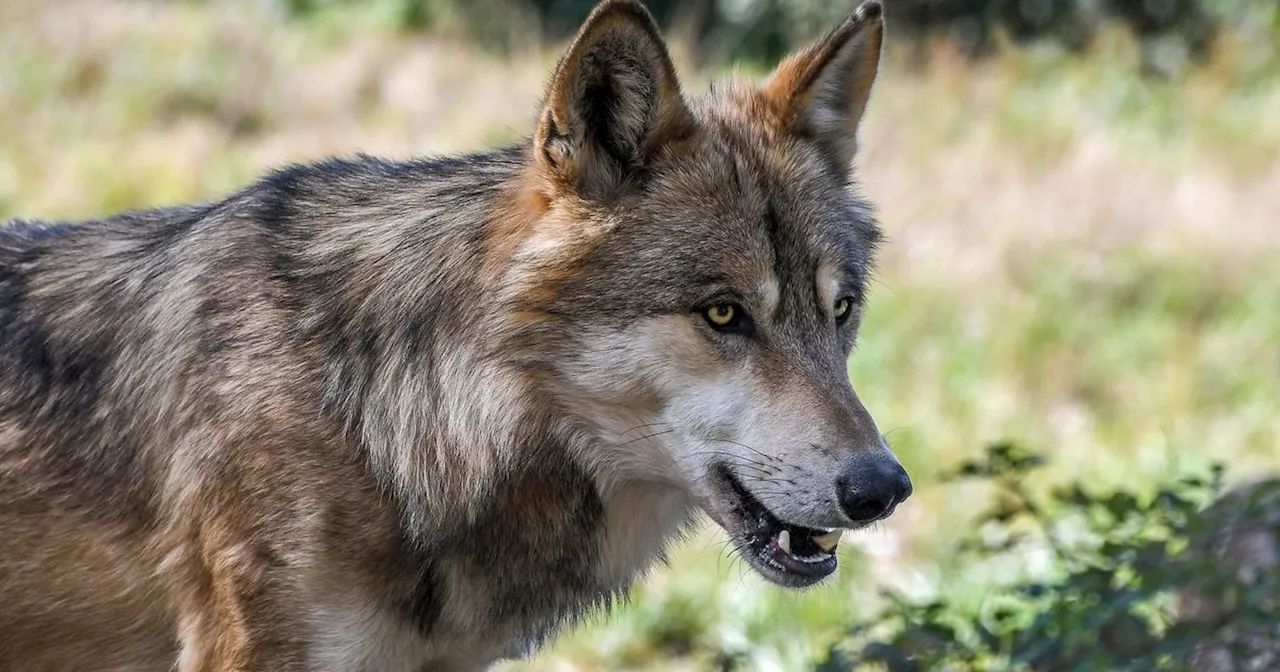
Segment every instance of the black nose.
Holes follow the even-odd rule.
[[[851,520],[862,523],[878,520],[891,514],[896,506],[907,499],[912,494],[912,486],[909,476],[900,464],[891,455],[877,456],[857,460],[848,466],[837,482],[841,507]]]

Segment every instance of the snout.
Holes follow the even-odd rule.
[[[860,526],[888,517],[894,509],[911,495],[913,489],[910,478],[899,462],[890,454],[875,454],[856,458],[847,463],[837,482],[838,500],[846,516]]]
[[[781,585],[798,588],[815,584],[837,569],[836,549],[844,531],[856,530],[890,515],[912,493],[912,484],[905,470],[887,450],[852,455],[821,470],[794,469],[786,483],[799,486],[795,491],[778,488],[776,472],[761,473],[753,463],[721,462],[713,466],[709,481],[713,497],[703,506],[730,534],[743,557],[764,576]]]

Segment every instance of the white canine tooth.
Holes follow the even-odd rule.
[[[836,548],[843,533],[843,529],[837,529],[823,535],[812,538],[813,542],[823,550],[829,553]]]
[[[778,535],[777,542],[779,547],[784,553],[789,554],[791,553],[791,541],[789,531],[784,529]]]

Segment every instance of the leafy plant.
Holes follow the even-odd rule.
[[[890,606],[877,621],[853,628],[815,669],[822,672],[869,667],[891,670],[1199,670],[1276,669],[1280,656],[1280,479],[1263,481],[1230,493],[1206,511],[1203,507],[1222,492],[1222,469],[1216,466],[1210,475],[1179,478],[1147,497],[1128,491],[1096,492],[1078,484],[1056,489],[1040,500],[1025,486],[1025,477],[1045,460],[1010,443],[989,447],[984,459],[964,464],[950,479],[982,479],[995,484],[994,503],[980,516],[978,535],[959,549],[974,563],[1016,560],[1035,553],[1048,554],[1051,570],[1043,576],[1022,576],[990,595],[977,613],[945,598],[921,604],[890,594]]]

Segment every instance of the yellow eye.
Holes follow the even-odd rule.
[[[837,322],[844,322],[849,316],[852,309],[852,302],[850,298],[846,297],[840,299],[835,303],[834,310],[834,315]]]
[[[706,319],[714,326],[724,327],[732,324],[736,316],[736,312],[735,308],[732,304],[724,303],[719,303],[710,307],[705,310]]]

